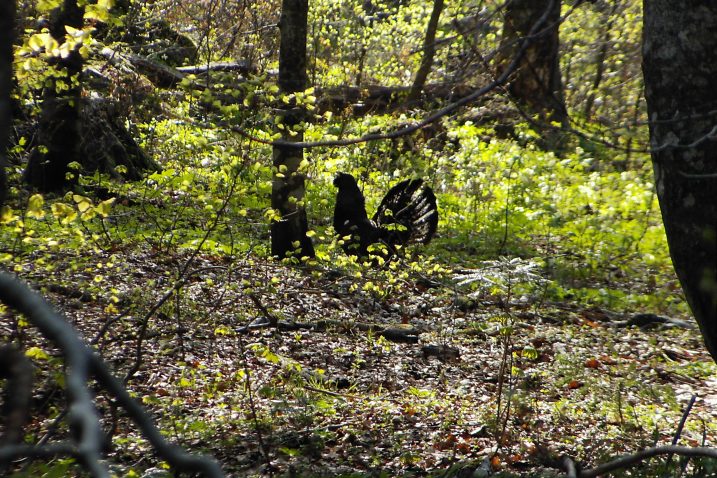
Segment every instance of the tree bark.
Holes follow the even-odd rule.
[[[561,0],[510,0],[506,6],[501,43],[501,50],[499,70],[503,70],[519,52],[520,40],[528,35],[535,24],[547,13],[547,17],[543,28],[539,29],[526,45],[520,64],[509,83],[508,91],[530,114],[537,114],[542,121],[564,123],[567,119],[567,111],[564,103],[559,65],[559,33]]]
[[[39,122],[38,143],[41,147],[34,150],[30,157],[24,178],[27,183],[42,192],[59,191],[64,190],[76,181],[76,173],[69,170],[68,165],[72,162],[81,160],[79,155],[81,138],[79,109],[81,96],[80,74],[82,70],[83,59],[76,47],[66,58],[58,57],[51,59],[48,64],[62,74],[47,81],[49,85],[44,90],[41,116]],[[63,5],[52,12],[49,29],[52,36],[60,44],[64,43],[66,34],[65,25],[81,30],[83,24],[84,8],[79,6],[77,0],[64,0]]]
[[[596,71],[591,90],[586,100],[583,114],[586,119],[590,120],[598,89],[603,82],[605,71],[605,63],[607,55],[612,43],[611,38],[615,16],[620,6],[620,2],[615,2],[609,9],[606,7],[603,15],[604,27],[600,40],[600,45],[597,57],[595,63],[596,67]]]
[[[434,0],[432,12],[428,24],[424,40],[422,57],[420,65],[418,69],[412,86],[407,99],[408,102],[418,99],[424,86],[433,64],[436,49],[435,40],[439,19],[444,6],[444,0]]]
[[[12,117],[11,93],[12,87],[13,52],[15,1],[2,1],[0,5],[0,208],[7,197],[6,158],[6,151],[10,132]]]
[[[274,173],[272,187],[272,207],[282,218],[271,223],[271,245],[272,255],[281,259],[292,255],[302,257],[314,257],[314,249],[311,239],[307,236],[308,224],[304,202],[305,188],[305,176],[299,169],[304,157],[302,149],[276,146],[273,149],[273,159]],[[308,0],[283,0],[280,21],[279,86],[282,93],[288,94],[305,90],[307,83],[306,60],[307,23],[308,19]],[[305,118],[304,108],[291,101],[283,111],[282,120],[284,127],[281,131],[283,140],[298,142],[303,141],[303,133],[296,130],[292,136],[289,131],[300,125]]]
[[[715,83],[717,71],[717,8],[712,3],[693,0],[674,2],[667,0],[644,0],[643,51],[643,68],[656,187],[673,264],[689,304],[702,332],[707,348],[717,362],[717,193],[717,151],[715,144],[717,89]]]

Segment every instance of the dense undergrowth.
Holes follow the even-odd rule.
[[[21,182],[27,139],[18,138],[10,168],[11,200],[0,216],[0,264],[43,292],[76,325],[151,411],[166,434],[189,449],[214,453],[229,471],[242,476],[269,474],[292,476],[488,476],[493,472],[529,476],[554,476],[551,459],[564,453],[590,466],[648,445],[669,443],[691,394],[700,396],[679,442],[712,445],[717,439],[714,367],[691,320],[671,266],[647,155],[630,148],[645,143],[646,128],[635,120],[628,132],[612,126],[643,117],[634,60],[639,33],[630,23],[639,13],[637,2],[621,2],[615,8],[584,7],[567,16],[563,26],[566,96],[574,123],[590,134],[568,135],[560,155],[539,148],[539,134],[522,120],[502,129],[477,119],[491,107],[490,101],[448,117],[413,136],[333,148],[322,147],[306,150],[307,206],[316,259],[275,262],[269,256],[272,147],[216,124],[229,121],[262,141],[274,138],[271,104],[279,100],[270,75],[262,70],[239,87],[240,104],[222,105],[209,91],[191,92],[191,80],[170,94],[155,92],[142,104],[128,103],[126,126],[163,169],[139,181],[120,181],[76,167],[79,185],[67,194],[42,196],[26,190]],[[398,9],[390,19],[360,22],[360,2],[317,2],[312,8],[312,78],[319,87],[352,83],[402,85],[416,66],[427,2],[383,2]],[[405,177],[423,177],[437,193],[440,216],[438,233],[429,246],[404,250],[394,262],[363,262],[345,255],[330,227],[336,191],[331,182],[338,171],[355,174],[366,196],[369,216],[390,186]],[[26,346],[38,370],[38,393],[27,441],[63,434],[62,361],[23,319],[6,314],[1,333]],[[132,477],[168,468],[101,395],[98,406],[113,434],[110,451],[116,475]],[[396,114],[318,114],[303,130],[307,141],[352,137],[389,130],[422,117],[425,112],[404,110]],[[476,44],[461,36],[437,54],[435,81],[455,80],[471,52],[498,46],[499,18],[488,15]],[[578,79],[593,76],[596,66],[580,54],[605,40],[620,52],[605,59],[606,81],[591,89]],[[73,460],[18,466],[17,476],[62,476],[79,472]],[[243,51],[266,70],[276,66],[271,54],[259,55],[253,48],[271,51],[274,43],[255,28]],[[222,60],[224,24],[216,24],[202,42],[203,61]],[[684,464],[656,460],[624,476],[654,476]],[[275,17],[271,2],[261,2],[256,11],[235,16],[254,23]],[[482,1],[452,3],[447,14],[459,17],[484,6]],[[172,20],[189,22],[194,4],[167,10],[156,9]],[[676,318],[665,326],[631,321],[635,316]],[[684,467],[695,476],[709,472],[710,463],[691,462]],[[623,36],[597,31],[607,21],[621,29]],[[20,91],[30,108],[33,89],[27,84]],[[313,108],[313,90],[298,99]],[[483,73],[459,80],[475,86]],[[458,35],[448,24],[438,37]],[[222,92],[222,76],[214,78],[215,93]],[[265,328],[272,317],[286,328]]]
[[[311,232],[318,251],[312,267],[350,266],[351,259],[342,254],[330,227],[335,190],[330,182],[337,171],[347,171],[361,178],[369,212],[373,210],[385,191],[401,177],[423,176],[437,192],[441,218],[438,237],[425,249],[408,251],[422,256],[420,263],[439,266],[436,270],[471,269],[483,261],[503,256],[534,261],[548,283],[531,292],[553,300],[569,299],[585,305],[596,305],[622,311],[646,311],[681,316],[687,312],[676,288],[648,165],[643,161],[628,171],[615,170],[609,163],[579,148],[561,158],[530,146],[528,129],[523,133],[526,145],[497,137],[489,130],[468,124],[445,126],[452,143],[442,151],[424,149],[420,158],[390,158],[392,152],[373,145],[362,145],[352,150],[310,151],[305,163],[309,181],[306,200],[311,220]],[[99,175],[81,176],[82,188],[59,198],[28,196],[4,215],[3,243],[13,247],[5,252],[4,260],[21,268],[28,259],[51,267],[51,257],[85,249],[104,250],[149,247],[158,252],[190,251],[201,245],[203,252],[231,256],[250,252],[264,258],[268,251],[267,220],[272,214],[266,200],[271,188],[270,150],[262,145],[242,143],[223,132],[169,122],[151,124],[151,137],[145,136],[144,146],[161,162],[164,170],[136,183],[119,184]],[[92,191],[118,198],[102,202]]]

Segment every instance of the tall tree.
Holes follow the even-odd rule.
[[[596,71],[592,84],[592,88],[586,100],[583,112],[583,116],[590,120],[598,91],[603,81],[606,72],[605,66],[608,53],[613,45],[611,37],[615,33],[613,25],[619,8],[623,6],[621,2],[615,1],[612,5],[606,4],[600,4],[597,8],[601,9],[601,16],[602,32],[600,35],[599,49],[594,62]]]
[[[418,99],[433,65],[436,47],[435,46],[435,39],[440,16],[444,6],[444,0],[434,0],[432,12],[428,24],[424,39],[422,56],[420,65],[418,69],[412,86],[407,99],[409,101]]]
[[[11,100],[10,96],[12,85],[13,43],[15,8],[15,2],[6,0],[0,3],[0,207],[4,203],[7,193],[6,164],[6,151],[11,124]]]
[[[717,196],[714,191],[717,180],[717,156],[714,139],[717,122],[717,89],[715,83],[717,71],[717,7],[713,3],[694,0],[675,2],[668,0],[644,0],[643,51],[643,68],[656,187],[673,264],[689,304],[702,332],[707,348],[717,362]]]
[[[284,258],[291,254],[307,257],[314,257],[314,249],[311,239],[307,236],[308,226],[306,211],[304,203],[305,187],[305,175],[299,170],[304,158],[303,149],[276,145],[273,149],[273,158],[274,174],[272,188],[272,208],[280,214],[281,218],[272,222],[271,229],[271,248],[273,256]],[[279,86],[282,93],[287,94],[304,91],[307,84],[306,59],[306,51],[308,11],[308,0],[283,0],[280,19]],[[292,130],[305,119],[305,109],[290,101],[283,110],[281,135],[284,141],[299,142],[303,140],[303,132]]]
[[[39,122],[38,139],[39,148],[35,149],[30,157],[24,178],[27,183],[43,192],[63,190],[75,181],[68,166],[71,162],[79,161],[79,155],[81,138],[80,117],[81,86],[80,79],[83,63],[78,45],[65,56],[57,56],[50,59],[49,63],[56,71],[48,81],[43,93],[42,109]],[[84,8],[79,5],[77,0],[64,0],[62,5],[50,13],[49,30],[53,38],[60,44],[65,43],[66,33],[66,26],[81,29],[83,25]]]
[[[505,7],[504,22],[501,40],[500,69],[504,69],[516,55],[521,55],[521,60],[509,83],[508,91],[530,114],[537,114],[542,121],[565,123],[567,115],[563,97],[561,75],[559,67],[559,35],[561,0],[509,0]],[[541,27],[534,32],[534,26],[540,22]],[[526,36],[528,41],[521,42]]]

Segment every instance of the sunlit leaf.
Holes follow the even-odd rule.
[[[25,351],[25,355],[30,358],[38,360],[48,360],[50,357],[44,350],[38,347],[34,346],[29,348]]]
[[[28,204],[27,215],[33,218],[40,219],[45,216],[45,212],[43,211],[44,199],[41,194],[35,194],[29,198]]]
[[[61,221],[62,224],[68,224],[72,222],[77,218],[77,214],[76,209],[69,205],[61,202],[57,202],[52,204],[51,209],[54,217]]]

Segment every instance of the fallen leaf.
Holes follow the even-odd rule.
[[[597,369],[601,367],[601,363],[595,358],[589,358],[585,363],[585,367],[593,369]]]

